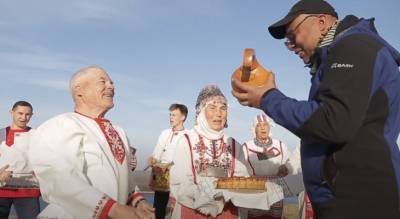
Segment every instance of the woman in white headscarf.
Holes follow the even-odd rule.
[[[196,105],[196,123],[193,129],[189,131],[178,141],[175,153],[174,164],[171,169],[170,176],[171,194],[172,198],[175,202],[172,218],[188,218],[192,219],[203,218],[238,218],[238,208],[234,206],[231,202],[226,203],[220,194],[215,193],[213,186],[203,182],[207,176],[223,175],[228,176],[249,176],[248,170],[244,163],[246,162],[241,144],[237,142],[232,138],[225,135],[224,130],[227,125],[227,100],[218,87],[214,85],[210,85],[203,88],[198,97]]]
[[[289,171],[286,164],[290,156],[290,152],[283,142],[277,139],[273,139],[270,129],[273,127],[273,121],[267,115],[263,114],[261,115],[257,115],[254,120],[252,129],[254,136],[254,138],[244,144],[245,153],[251,168],[252,175],[259,176],[265,176],[270,179],[282,177],[286,176]],[[249,219],[279,219],[282,217],[283,201],[279,201],[271,206],[269,211],[255,210],[249,210]]]

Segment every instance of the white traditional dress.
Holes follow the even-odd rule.
[[[217,215],[217,218],[238,218],[238,209],[230,203],[225,203],[222,201],[208,199],[203,187],[199,186],[199,181],[203,177],[199,174],[208,166],[223,168],[228,176],[249,176],[241,144],[236,141],[232,138],[224,136],[218,139],[211,140],[200,134],[196,129],[192,129],[186,134],[184,138],[180,138],[178,142],[175,155],[174,164],[171,169],[171,196],[176,199],[176,203],[173,212],[173,218],[208,218],[202,212]]]
[[[139,198],[139,193],[129,196],[134,190],[133,180],[131,176],[132,171],[129,167],[131,156],[128,140],[125,133],[121,128],[112,125],[109,120],[98,118],[94,119],[77,113],[67,113],[52,118],[39,126],[32,139],[30,146],[30,158],[33,169],[38,177],[43,198],[49,205],[41,213],[38,218],[73,218],[77,219],[94,218],[106,218],[110,209],[114,203],[127,204],[129,200]]]
[[[270,141],[264,145],[256,142],[256,140],[252,140],[245,143],[244,146],[246,159],[248,160],[253,175],[258,176],[265,176],[270,179],[275,179],[279,177],[277,175],[279,166],[286,164],[290,156],[290,152],[284,143],[279,140],[270,138],[269,137]],[[265,219],[274,218],[281,218],[283,207],[283,200],[272,205],[270,211],[253,210],[249,211],[249,218],[267,218]]]
[[[170,129],[163,130],[160,135],[158,139],[157,144],[153,151],[152,156],[152,157],[156,159],[162,163],[171,163],[173,159],[177,142],[181,136],[188,131],[186,129],[179,131],[173,131],[172,128],[168,128]]]
[[[13,176],[18,176],[27,177],[32,176],[33,171],[28,161],[28,149],[29,145],[30,137],[34,130],[28,127],[27,129],[23,130],[15,130],[9,127],[0,129],[0,168],[9,164],[9,168],[6,170],[13,171]],[[22,184],[17,187],[12,189],[8,188],[0,188],[0,198],[38,198],[40,195],[40,190],[37,188],[29,188],[32,186],[29,184],[24,185]]]

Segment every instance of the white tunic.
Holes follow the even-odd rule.
[[[256,145],[253,140],[246,142],[245,146],[247,146],[245,154],[251,166],[252,170],[252,175],[261,176],[273,176],[277,174],[279,166],[286,164],[290,156],[290,152],[284,143],[276,139],[272,139],[272,144],[266,147],[269,155],[267,156],[260,152],[264,149],[261,147]]]
[[[216,167],[224,168],[229,176],[249,176],[247,163],[243,153],[242,145],[232,138],[224,136],[221,140],[216,140],[213,145],[211,140],[201,137],[204,143],[205,151],[203,154],[201,150],[202,145],[200,139],[200,135],[193,129],[187,132],[187,134],[190,140],[190,145],[185,137],[179,138],[176,148],[175,155],[173,160],[174,164],[171,168],[170,175],[170,182],[171,196],[177,200],[173,214],[173,218],[180,218],[180,214],[181,204],[193,209],[193,204],[199,201],[195,199],[204,197],[202,189],[199,186],[200,173],[204,165],[211,164]],[[189,197],[194,194],[184,194],[193,191],[197,191],[194,196],[198,196],[193,199],[194,203],[190,203]],[[216,206],[222,203],[215,203]],[[223,208],[223,203],[221,209]]]
[[[265,176],[273,178],[277,177],[278,170],[279,166],[284,165],[288,168],[288,175],[280,179],[281,187],[282,185],[284,191],[285,197],[297,195],[300,191],[304,190],[301,167],[300,166],[300,156],[299,147],[296,147],[295,151],[291,153],[284,143],[276,139],[272,139],[272,144],[266,148],[269,153],[268,159],[266,156],[260,156],[259,152],[264,151],[262,147],[256,145],[253,140],[249,141],[245,143],[245,154],[246,158],[249,162],[253,173],[251,174],[258,176]]]
[[[131,160],[128,145],[128,140],[124,132],[121,128],[114,126],[122,141],[125,149],[125,160],[120,164],[115,160],[109,145],[98,124],[92,119],[76,113],[67,113],[55,117],[47,121],[39,126],[32,139],[30,146],[30,157],[33,169],[38,177],[43,198],[50,205],[38,216],[44,218],[74,218],[78,219],[91,218],[98,218],[105,204],[110,198],[121,204],[126,204],[129,193],[133,191],[132,173],[128,167],[127,160]]]
[[[29,164],[28,159],[28,155],[27,155],[29,144],[30,137],[34,130],[32,129],[26,132],[14,132],[14,142],[11,146],[6,145],[6,128],[2,128],[4,129],[0,129],[0,168],[6,165],[10,165],[8,169],[16,173],[31,173],[32,169]]]
[[[170,163],[172,162],[175,151],[176,145],[178,141],[178,139],[182,137],[183,134],[187,132],[186,128],[185,130],[179,131],[174,134],[173,130],[171,128],[163,131],[162,132],[159,137],[158,140],[157,144],[152,154],[152,157],[158,160],[162,163]]]

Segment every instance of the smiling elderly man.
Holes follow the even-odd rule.
[[[31,143],[30,157],[33,168],[39,180],[40,186],[44,200],[50,204],[39,216],[45,218],[75,218],[79,219],[88,218],[154,218],[154,210],[143,198],[140,194],[133,193],[131,178],[132,171],[129,167],[131,156],[129,143],[125,133],[122,129],[112,124],[110,120],[104,118],[105,114],[113,107],[114,85],[108,74],[100,67],[92,66],[80,70],[72,76],[70,87],[75,106],[75,112],[67,113],[57,116],[47,121],[40,126],[34,136]]]

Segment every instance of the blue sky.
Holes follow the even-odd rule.
[[[247,141],[252,137],[250,129],[252,119],[260,111],[240,106],[230,94],[230,75],[241,63],[243,49],[247,47],[255,49],[259,62],[276,73],[277,86],[289,96],[300,99],[306,99],[308,91],[310,78],[308,71],[297,57],[285,49],[282,41],[274,40],[267,32],[267,26],[282,17],[296,1],[238,0],[108,0],[73,0],[65,1],[43,0],[31,1],[6,0],[0,2],[0,76],[1,80],[0,105],[0,126],[5,126],[11,123],[8,111],[14,102],[22,99],[31,102],[34,107],[34,116],[31,121],[31,126],[36,127],[52,116],[74,110],[68,89],[68,82],[72,73],[85,66],[95,64],[106,69],[115,82],[116,86],[115,107],[106,115],[126,130],[132,142],[138,149],[141,168],[155,145],[160,132],[168,126],[168,108],[171,103],[178,102],[188,105],[190,111],[185,127],[192,128],[194,119],[194,106],[199,90],[207,84],[218,84],[229,100],[229,127],[226,132],[241,142]],[[366,18],[375,17],[377,28],[381,35],[396,48],[400,49],[399,13],[400,0],[360,0],[344,1],[329,1],[337,10],[340,17],[351,14]],[[297,138],[279,126],[273,129],[274,136],[283,140],[291,149],[300,142]]]

